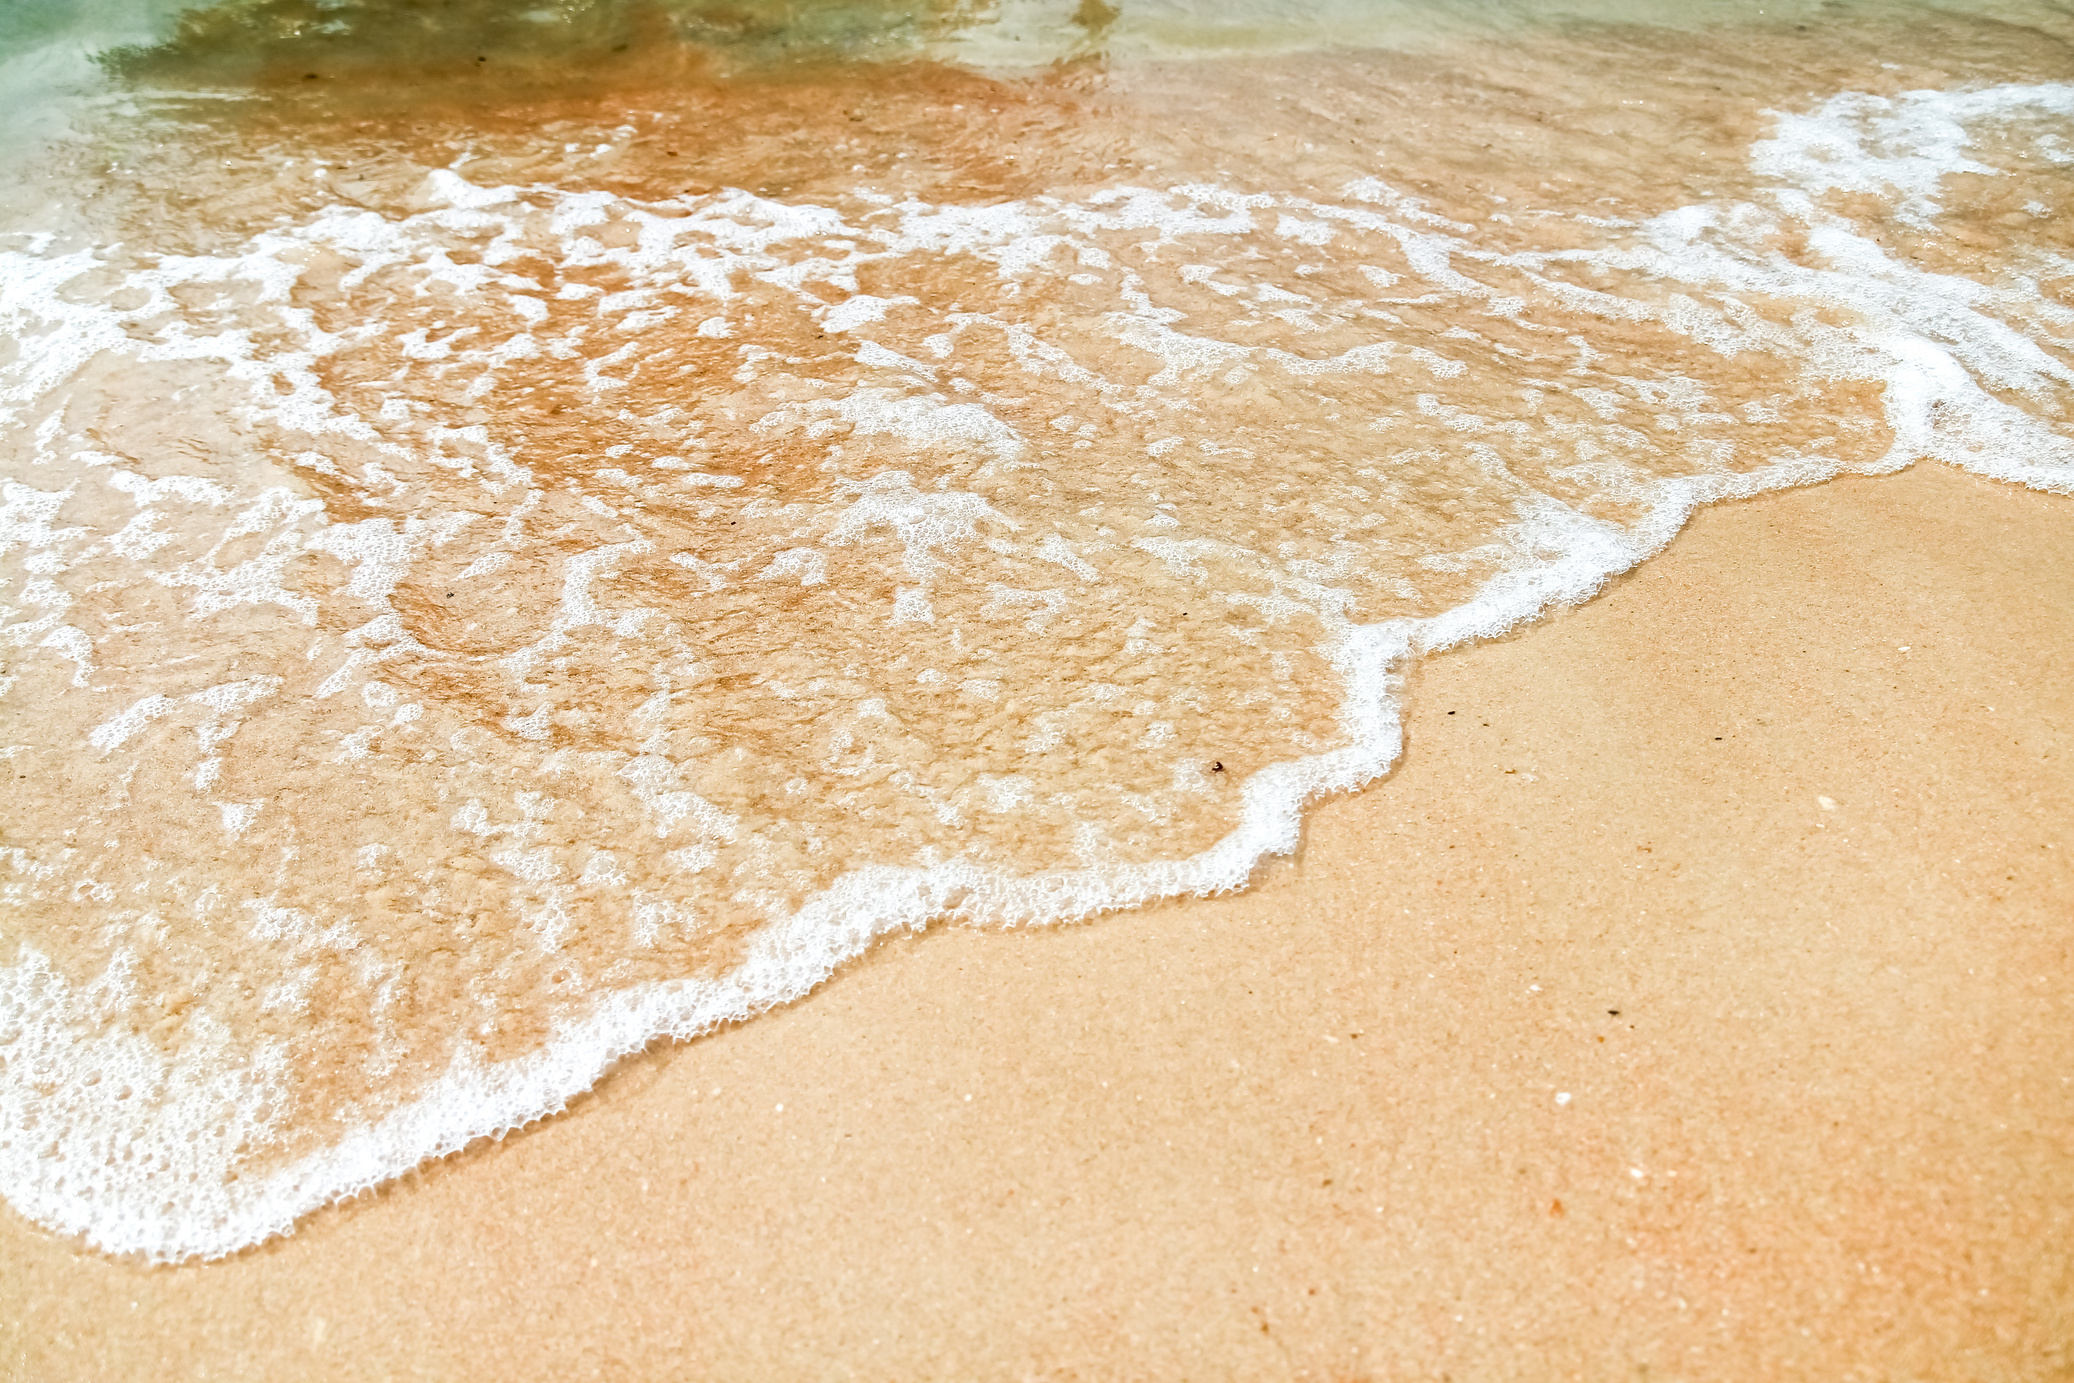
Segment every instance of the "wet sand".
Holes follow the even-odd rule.
[[[1928,465],[1703,512],[1672,548],[1595,601],[1503,641],[1431,660],[1411,688],[1406,758],[1387,781],[1315,811],[1300,858],[1267,867],[1254,890],[1043,931],[943,930],[881,949],[788,1011],[630,1063],[563,1118],[438,1164],[219,1265],[150,1269],[89,1254],[0,1212],[0,1356],[7,1379],[336,1378],[1656,1378],[2053,1377],[2074,1366],[2074,769],[2074,504]]]

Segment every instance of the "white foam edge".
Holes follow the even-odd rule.
[[[1244,781],[1240,824],[1210,848],[1184,860],[1005,877],[956,860],[928,869],[876,865],[846,873],[795,913],[760,932],[737,970],[720,980],[661,982],[614,994],[538,1053],[492,1067],[468,1053],[402,1108],[265,1178],[233,1183],[206,1224],[165,1218],[126,1201],[47,1194],[17,1181],[7,1194],[30,1217],[103,1250],[162,1262],[221,1258],[293,1229],[302,1215],[365,1192],[419,1165],[557,1113],[614,1066],[660,1039],[690,1039],[803,997],[885,935],[952,918],[1001,925],[1065,922],[1169,898],[1241,889],[1264,858],[1296,850],[1304,807],[1320,796],[1353,790],[1387,772],[1400,754],[1399,671],[1411,658],[1504,634],[1557,606],[1578,604],[1670,543],[1698,507],[1827,480],[1845,471],[1883,474],[1928,457],[2047,489],[2070,489],[2064,468],[1950,450],[1927,420],[1930,403],[1957,393],[1992,403],[1928,341],[1890,338],[1887,410],[1897,442],[1881,461],[1847,467],[1826,458],[1791,458],[1745,473],[1713,473],[1649,481],[1650,510],[1632,529],[1596,520],[1549,499],[1535,504],[1500,540],[1522,558],[1490,577],[1470,600],[1437,616],[1344,628],[1332,658],[1345,690],[1346,745],[1330,752],[1267,766]],[[1994,421],[2024,434],[2036,423],[2005,405],[1988,409]]]
[[[1506,543],[1528,559],[1494,574],[1465,604],[1428,619],[1345,628],[1332,658],[1345,687],[1346,744],[1334,751],[1264,767],[1243,782],[1240,825],[1209,848],[1182,860],[1014,877],[997,875],[957,860],[926,869],[876,865],[846,873],[795,913],[758,933],[740,967],[720,980],[659,982],[604,997],[593,1012],[532,1055],[490,1067],[468,1052],[403,1107],[266,1177],[232,1183],[208,1224],[168,1220],[133,1200],[68,1196],[12,1177],[7,1197],[34,1219],[106,1251],[165,1261],[220,1258],[293,1229],[302,1215],[373,1188],[423,1163],[562,1111],[612,1067],[662,1038],[690,1039],[803,997],[884,935],[954,917],[995,924],[1063,922],[1166,898],[1227,892],[1244,886],[1262,859],[1298,847],[1303,809],[1315,798],[1360,787],[1387,772],[1401,752],[1400,671],[1413,657],[1504,634],[1554,607],[1577,604],[1667,545],[1700,506],[1827,480],[1844,471],[1882,474],[1928,458],[2037,488],[2074,494],[2069,468],[2010,454],[2055,440],[2034,420],[1978,390],[1946,352],[1908,331],[1891,331],[1877,343],[1888,351],[1887,410],[1897,441],[1882,461],[1849,467],[1821,458],[1792,458],[1744,474],[1717,473],[1649,482],[1649,514],[1631,530],[1592,519],[1551,500],[1534,506],[1505,536]],[[1956,394],[1967,398],[1976,446],[1956,447],[1930,422],[1930,405]]]
[[[1182,860],[1007,877],[958,859],[929,868],[873,866],[847,872],[793,914],[758,933],[738,969],[717,980],[655,982],[602,998],[593,1011],[532,1055],[488,1066],[470,1048],[405,1106],[268,1176],[227,1183],[207,1224],[170,1220],[124,1198],[83,1199],[16,1184],[8,1196],[28,1216],[104,1251],[161,1262],[219,1259],[294,1229],[299,1219],[323,1206],[365,1193],[421,1164],[559,1113],[616,1065],[662,1039],[690,1040],[803,997],[884,936],[952,919],[1003,926],[1066,922],[1173,897],[1215,895],[1244,887],[1263,859],[1296,851],[1305,807],[1319,797],[1353,790],[1386,774],[1401,753],[1400,673],[1412,658],[1506,633],[1556,606],[1577,604],[1664,547],[1700,506],[1828,480],[1842,471],[1891,471],[1911,463],[1897,451],[1873,466],[1848,467],[1820,458],[1796,458],[1743,474],[1711,474],[1654,482],[1650,514],[1630,531],[1549,501],[1524,515],[1507,536],[1515,550],[1540,558],[1493,575],[1465,605],[1431,618],[1346,627],[1332,656],[1347,693],[1342,713],[1349,741],[1329,752],[1267,766],[1243,781],[1240,824],[1210,847]]]

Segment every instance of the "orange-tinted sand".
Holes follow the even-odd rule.
[[[789,1011],[631,1063],[565,1118],[434,1167],[223,1264],[153,1269],[99,1258],[0,1214],[0,1373],[10,1379],[715,1378],[2052,1378],[2074,1369],[2074,503],[1927,466],[1705,512],[1670,550],[1596,601],[1506,641],[1433,660],[1413,683],[1405,760],[1388,780],[1317,811],[1300,859],[1268,867],[1252,892],[1034,932],[943,931],[883,949]]]

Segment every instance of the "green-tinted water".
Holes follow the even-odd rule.
[[[1325,49],[1414,48],[1476,36],[1561,34],[1606,24],[1699,30],[1741,25],[1819,26],[1944,13],[2054,31],[2070,22],[2066,6],[2039,0],[1641,0],[504,0],[18,0],[0,11],[0,59],[15,79],[103,71],[186,75],[233,83],[279,62],[362,69],[480,61],[532,69],[561,63],[639,62],[659,47],[681,47],[737,69],[833,60],[874,61],[930,57],[996,70],[1028,69],[1097,56],[1106,62]]]

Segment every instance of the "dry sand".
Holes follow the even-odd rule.
[[[1317,810],[1301,858],[1269,867],[1253,891],[1038,932],[940,931],[881,950],[790,1010],[629,1064],[566,1117],[435,1166],[226,1263],[165,1270],[111,1261],[0,1218],[0,1354],[8,1379],[341,1378],[2049,1378],[2074,1370],[2074,736],[2074,503],[1927,466],[1705,512],[1671,550],[1594,602],[1505,641],[1434,660],[1415,679],[1404,762],[1386,782]]]

